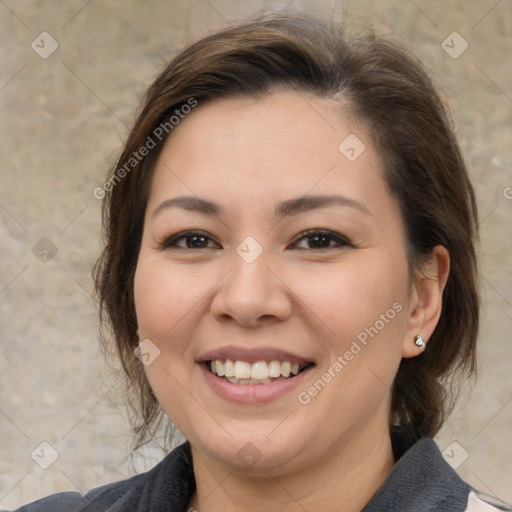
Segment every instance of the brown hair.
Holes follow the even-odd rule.
[[[401,209],[407,232],[410,269],[418,269],[438,243],[447,248],[451,261],[451,269],[444,293],[442,314],[426,350],[421,356],[402,360],[393,384],[390,424],[411,426],[424,435],[435,436],[452,404],[454,383],[476,371],[475,352],[479,313],[476,260],[474,242],[477,235],[477,212],[474,194],[451,124],[439,96],[421,65],[397,42],[375,35],[349,36],[341,29],[302,14],[262,18],[217,32],[193,44],[172,60],[150,87],[126,144],[104,187],[103,220],[105,246],[93,272],[100,301],[100,322],[110,327],[123,368],[138,399],[138,422],[134,427],[138,447],[151,437],[163,416],[134,351],[138,342],[133,285],[152,173],[162,147],[172,130],[168,123],[171,115],[185,111],[184,106],[225,97],[245,95],[259,97],[284,88],[342,101],[343,108],[370,128],[375,145],[383,155],[385,178]],[[139,154],[150,139],[156,144],[142,158]],[[167,122],[168,131],[157,130]]]

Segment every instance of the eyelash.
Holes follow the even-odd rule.
[[[316,248],[303,248],[298,250],[323,251],[343,247],[343,246],[354,247],[352,243],[345,237],[329,230],[321,229],[309,229],[300,233],[292,243],[295,244],[306,238],[321,237],[329,238],[339,245],[333,246]],[[167,238],[159,244],[160,249],[164,250],[171,249],[195,249],[192,247],[179,247],[175,245],[179,240],[195,237],[202,237],[210,240],[214,240],[206,232],[193,230],[178,233]],[[209,249],[212,247],[200,247],[196,249]]]

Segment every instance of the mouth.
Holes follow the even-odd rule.
[[[208,371],[217,377],[232,384],[243,385],[267,385],[275,382],[293,379],[310,367],[315,364],[311,362],[294,362],[287,360],[280,360],[274,359],[251,362],[243,360],[219,359],[212,359],[203,363]]]
[[[207,386],[214,394],[229,402],[241,404],[263,404],[289,396],[298,386],[302,385],[318,364],[308,357],[269,346],[262,346],[250,348],[231,345],[214,349],[202,354],[195,360]]]

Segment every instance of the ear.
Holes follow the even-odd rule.
[[[409,303],[409,314],[407,331],[401,355],[405,358],[417,356],[425,350],[425,346],[419,348],[415,343],[415,336],[420,335],[427,344],[439,320],[442,310],[442,296],[448,278],[450,267],[450,259],[448,251],[444,246],[438,245],[433,250],[430,258],[422,268],[417,270],[411,286],[411,293]]]

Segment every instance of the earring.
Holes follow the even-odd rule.
[[[421,348],[424,348],[425,346],[425,342],[421,335],[417,335],[416,337],[415,335],[414,341],[415,345]]]

